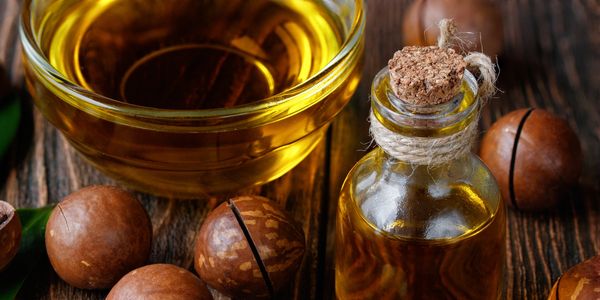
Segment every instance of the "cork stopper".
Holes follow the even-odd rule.
[[[421,106],[428,106],[440,104],[450,101],[459,93],[463,77],[464,71],[467,65],[463,56],[457,53],[453,49],[434,46],[425,47],[413,46],[407,46],[394,54],[393,58],[389,60],[388,66],[392,89],[397,97],[410,104]]]

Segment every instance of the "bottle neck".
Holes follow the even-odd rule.
[[[390,130],[406,136],[423,137],[439,137],[452,134],[464,129],[472,122],[477,121],[479,110],[479,100],[476,96],[478,88],[476,78],[466,69],[460,91],[451,101],[442,104],[431,106],[418,106],[409,104],[396,96],[391,88],[388,70],[384,68],[376,75],[371,88],[371,100],[373,113],[382,124]]]
[[[399,160],[415,165],[438,165],[462,157],[470,151],[470,145],[476,134],[479,111],[479,101],[477,97],[477,83],[472,74],[466,70],[459,94],[450,101],[442,104],[431,106],[416,106],[405,102],[394,94],[391,88],[387,67],[377,74],[373,82],[371,96],[372,105],[371,122],[371,132],[376,142],[386,153]]]

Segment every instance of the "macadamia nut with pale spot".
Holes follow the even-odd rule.
[[[150,254],[152,235],[152,229],[149,217],[139,201],[131,194],[119,188],[110,186],[89,186],[66,196],[54,209],[47,224],[45,235],[45,241],[49,259],[56,273],[65,281],[73,286],[84,289],[100,289],[109,288],[128,272],[143,265]]]
[[[568,299],[575,300],[600,299],[600,254],[579,264],[566,271],[556,282],[553,287],[547,300],[555,300]]]
[[[121,279],[111,290],[106,299],[109,300],[212,300],[213,298],[206,286],[200,279],[190,272],[177,266],[168,264],[153,264],[136,269],[130,272]]]
[[[214,288],[227,295],[240,298],[265,298],[274,296],[284,287],[288,284],[295,275],[302,261],[305,248],[304,233],[297,223],[274,203],[265,198],[257,196],[244,196],[232,199],[214,209],[207,217],[201,228],[197,238],[195,250],[195,267],[201,278]]]

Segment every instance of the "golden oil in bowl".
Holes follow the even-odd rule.
[[[268,0],[238,1],[152,1],[119,0],[113,1],[82,1],[66,11],[47,12],[63,20],[41,37],[47,37],[47,53],[50,63],[70,80],[92,91],[117,100],[142,106],[171,109],[196,109],[230,107],[260,100],[281,92],[306,80],[320,70],[337,54],[343,41],[342,33],[336,28],[335,21],[324,8],[311,1],[291,1],[292,6]]]
[[[163,195],[194,196],[232,191],[275,179],[294,167],[315,147],[333,118],[349,100],[358,82],[363,46],[364,18],[361,1],[281,1],[267,0],[239,1],[204,1],[112,0],[54,1],[30,0],[25,2],[21,28],[28,85],[38,108],[86,158],[102,171],[139,189]]]

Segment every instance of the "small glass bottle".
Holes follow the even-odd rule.
[[[337,214],[335,267],[336,271],[336,294],[338,299],[496,299],[501,296],[505,254],[505,210],[496,182],[488,169],[470,150],[470,142],[448,152],[447,158],[437,159],[437,163],[429,163],[425,160],[399,159],[378,146],[357,163],[347,176],[341,192]],[[458,93],[449,101],[441,104],[420,106],[408,103],[398,97],[390,82],[390,73],[386,67],[377,74],[373,82],[371,94],[372,107],[371,124],[378,122],[392,134],[403,138],[427,143],[436,138],[441,144],[448,143],[448,138],[469,130],[476,131],[480,107],[477,80],[466,69],[458,87]]]

